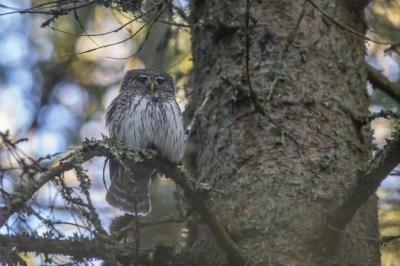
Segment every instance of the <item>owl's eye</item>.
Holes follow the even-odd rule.
[[[165,79],[161,77],[157,77],[156,80],[156,82],[160,85],[164,83]]]
[[[139,75],[137,79],[142,83],[145,83],[147,81],[148,77],[143,75],[140,76]]]

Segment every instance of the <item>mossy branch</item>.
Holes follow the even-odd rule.
[[[98,238],[100,239],[55,239],[43,237],[22,234],[18,235],[0,235],[1,250],[0,251],[0,258],[7,261],[8,254],[15,251],[20,252],[32,252],[44,254],[59,254],[73,257],[77,261],[93,258],[108,260],[112,257],[122,257],[126,260],[134,261],[141,264],[149,264],[150,254],[155,251],[142,249],[137,258],[133,257],[136,255],[132,251],[133,248],[126,244],[123,245],[115,242],[110,239]],[[8,262],[12,263],[13,259],[11,257]]]
[[[236,245],[229,236],[226,231],[218,222],[217,218],[207,207],[204,202],[201,192],[197,188],[195,181],[190,179],[181,171],[177,165],[167,162],[158,156],[157,152],[150,150],[140,149],[109,138],[104,137],[103,140],[87,140],[83,142],[82,147],[72,152],[59,161],[58,165],[48,170],[37,179],[29,182],[23,186],[20,192],[11,194],[8,201],[6,202],[6,206],[0,209],[0,226],[3,226],[11,215],[21,211],[27,203],[42,186],[71,169],[80,169],[81,164],[89,160],[94,157],[117,157],[122,160],[132,160],[136,162],[143,162],[150,161],[157,169],[168,177],[175,181],[177,185],[183,189],[184,193],[190,204],[200,215],[211,231],[231,262],[231,265],[243,265],[243,259],[240,254]]]

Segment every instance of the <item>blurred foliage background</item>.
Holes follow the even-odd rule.
[[[157,22],[137,11],[122,10],[121,6],[105,6],[94,4],[48,22],[49,16],[44,14],[20,14],[12,12],[49,2],[44,0],[0,0],[0,132],[8,130],[14,139],[25,138],[30,140],[20,144],[21,151],[33,158],[60,153],[88,138],[97,138],[107,134],[105,127],[105,110],[117,93],[125,70],[144,67],[161,69],[173,75],[176,81],[178,102],[185,111],[187,94],[191,92],[188,83],[192,64],[191,57],[190,26],[184,18],[190,13],[187,1],[174,0],[173,4],[180,10],[179,16],[175,10],[166,10]],[[1,229],[2,233],[30,232],[35,231],[40,233],[47,231],[40,217],[74,223],[81,222],[63,201],[53,185],[49,184],[41,190],[33,205],[41,216],[13,217],[6,227]],[[374,39],[395,43],[400,41],[400,0],[374,0],[366,12],[366,18],[369,25],[368,36]],[[399,176],[395,173],[384,181],[378,193],[380,199],[379,216],[382,236],[400,235],[400,187]],[[122,214],[108,205],[104,200],[106,191],[103,184],[103,171],[104,159],[99,158],[84,165],[92,179],[92,192],[94,203],[100,212],[103,223],[107,228],[112,218]],[[387,46],[366,42],[367,51],[366,61],[384,73],[391,81],[399,83],[399,54],[395,52],[385,53]],[[161,177],[152,185],[153,211],[147,219],[155,219],[177,211],[174,195],[175,187],[171,181]],[[162,241],[180,246],[186,236],[185,228],[179,224],[166,224],[143,229],[142,244],[147,246]],[[366,88],[371,97],[371,112],[387,110],[400,113],[400,104],[367,83]],[[374,144],[381,147],[393,128],[394,122],[389,119],[380,118],[373,121]],[[382,265],[400,265],[400,240],[395,240],[388,246],[382,247]],[[11,191],[16,181],[17,171],[1,171],[2,187],[7,191]],[[6,151],[0,151],[0,169],[11,169],[15,163]],[[73,235],[77,228],[61,222],[57,228],[65,235]],[[64,179],[72,186],[77,183],[75,172],[69,171]],[[143,1],[142,10],[151,10],[157,1]],[[32,264],[37,264],[43,259],[32,256],[30,260]],[[56,256],[55,261],[59,263],[68,262],[66,258]],[[108,184],[108,171],[105,170],[105,179]],[[140,29],[138,35],[131,36]],[[135,16],[141,17],[133,22]],[[45,27],[40,27],[49,22]]]
[[[152,17],[131,11],[123,12],[119,6],[104,7],[95,3],[68,15],[59,17],[47,27],[41,27],[51,16],[40,14],[14,14],[13,11],[37,6],[50,1],[8,0],[0,3],[0,30],[0,132],[8,130],[14,139],[23,138],[30,140],[19,144],[20,151],[33,158],[60,153],[88,138],[97,138],[108,134],[105,125],[105,111],[112,100],[118,93],[120,82],[126,70],[145,67],[165,70],[175,78],[178,102],[183,110],[185,110],[188,75],[192,65],[190,35],[189,27],[169,25],[173,22],[184,24],[172,11],[166,10],[157,23],[152,23]],[[49,184],[40,190],[33,206],[40,216],[20,217],[16,216],[8,222],[8,227],[2,229],[2,233],[37,232],[41,234],[48,231],[41,218],[79,224],[85,223],[64,202],[54,185]],[[108,229],[111,219],[123,214],[105,202],[106,189],[103,184],[103,171],[104,159],[100,158],[92,160],[84,165],[92,181],[91,193],[94,204],[99,211],[103,224]],[[173,182],[161,177],[152,186],[153,210],[146,219],[157,219],[176,211],[174,194],[175,186]],[[141,234],[141,245],[145,247],[158,242],[179,245],[181,237],[185,237],[185,231],[180,224],[168,224],[144,228]],[[2,173],[2,187],[7,191],[11,191],[18,181],[17,171],[7,171]],[[14,168],[15,162],[6,150],[0,152],[0,169]],[[73,235],[78,230],[75,226],[63,223],[56,226],[63,235]],[[64,177],[67,184],[71,186],[79,186],[74,171],[68,171]],[[143,11],[154,9],[155,1],[145,1],[142,6]],[[55,263],[67,263],[69,259],[58,256],[53,258]],[[129,38],[142,28],[134,38],[116,45],[100,48]],[[177,1],[173,3],[186,12],[187,3]],[[32,264],[43,263],[43,258],[31,258]],[[106,184],[109,185],[108,168],[105,173]],[[133,21],[136,16],[141,16],[139,20]],[[95,51],[78,54],[91,49]],[[93,34],[98,36],[84,36]]]
[[[368,36],[376,40],[394,43],[398,43],[400,39],[400,0],[373,0],[366,12],[366,19],[369,27]],[[377,193],[379,197],[379,216],[381,237],[390,236],[400,236],[400,167],[397,167],[397,171],[392,172],[390,176],[385,179]],[[367,52],[366,61],[374,67],[382,71],[385,76],[391,81],[400,85],[400,78],[399,65],[400,55],[398,50],[387,52],[388,46],[366,42]],[[376,112],[382,110],[389,110],[400,113],[400,103],[396,101],[378,89],[372,89],[368,83],[367,89],[371,96],[371,101],[370,112]],[[374,144],[381,148],[384,144],[384,139],[389,136],[393,128],[395,122],[389,119],[380,118],[372,121],[372,127],[374,131]],[[400,239],[392,241],[389,245],[381,245],[382,259],[382,265],[387,266],[393,266],[400,265]]]

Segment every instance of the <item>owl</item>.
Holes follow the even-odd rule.
[[[122,81],[119,94],[112,102],[107,110],[106,121],[110,136],[125,143],[141,148],[154,148],[167,160],[173,163],[180,162],[186,138],[181,111],[176,101],[174,82],[171,76],[163,72],[152,69],[140,69],[127,71]],[[110,174],[111,184],[106,195],[107,202],[113,206],[125,212],[143,216],[151,212],[151,203],[149,189],[156,170],[148,163],[140,163],[124,162],[125,166],[129,168],[129,174],[122,165],[115,159],[110,159]]]

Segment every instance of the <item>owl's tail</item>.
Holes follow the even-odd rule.
[[[134,215],[144,216],[151,212],[151,203],[149,191],[154,170],[154,168],[148,165],[142,164],[125,164],[130,170],[130,176],[119,163],[114,159],[110,159],[110,172],[111,184],[105,198],[109,204],[124,211]],[[135,192],[135,185],[136,187],[136,195]]]

